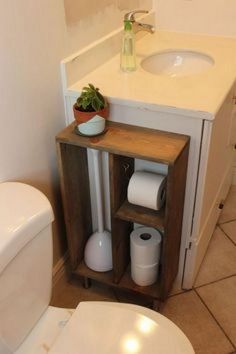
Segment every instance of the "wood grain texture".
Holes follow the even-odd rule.
[[[186,180],[188,162],[189,144],[187,144],[173,167],[169,165],[167,179],[167,188],[165,218],[165,229],[162,246],[162,254],[161,261],[162,265],[161,280],[161,297],[163,301],[166,298],[171,288],[178,271],[179,257],[181,239],[184,204]]]
[[[110,153],[109,156],[109,167],[110,187],[110,191],[111,211],[112,215],[117,211],[127,198],[127,192],[128,186],[130,179],[134,172],[134,160],[135,159],[119,155],[115,155]]]
[[[88,268],[83,260],[73,272],[73,276],[86,277],[98,281],[102,283],[110,286],[116,288],[136,294],[138,293],[146,296],[152,299],[159,299],[161,292],[159,278],[156,283],[150,286],[142,287],[135,284],[131,278],[130,263],[127,267],[119,283],[113,283],[113,271],[105,272],[96,272]]]
[[[162,163],[169,165],[174,163],[190,138],[184,135],[165,132],[146,128],[139,127],[108,121],[107,124],[107,132],[100,136],[88,138],[77,135],[74,132],[75,123],[73,123],[62,131],[61,133],[57,135],[57,141],[63,142],[75,145],[97,149],[120,155],[152,161]]]
[[[124,220],[135,222],[139,224],[156,228],[163,232],[164,231],[165,215],[165,211],[164,206],[160,211],[156,211],[144,207],[132,204],[125,200],[125,202],[123,203],[115,214],[115,217]]]
[[[90,199],[89,179],[88,172],[87,152],[85,148],[81,148],[73,145],[58,143],[57,147],[59,166],[61,190],[62,196],[65,219],[67,239],[70,259],[70,264],[72,269],[76,268],[78,264],[83,258],[84,252],[84,248],[88,238],[92,233],[92,221]]]
[[[77,275],[78,276],[87,278],[95,280],[105,284],[112,285],[113,283],[113,271],[101,272],[94,271],[87,267],[84,261],[82,260],[78,265],[76,269],[73,270],[73,275]]]
[[[96,280],[124,290],[142,294],[151,298],[165,300],[176,276],[178,268],[186,179],[190,138],[186,136],[126,125],[112,122],[108,122],[108,130],[106,134],[95,138],[87,138],[76,135],[73,131],[75,123],[63,130],[57,137],[58,154],[61,184],[67,231],[67,236],[73,274],[79,276]],[[83,262],[83,256],[85,243],[92,232],[92,226],[87,158],[86,148],[92,148],[109,152],[109,165],[112,239],[113,271],[103,273],[91,271]],[[163,232],[162,252],[159,277],[156,283],[151,286],[145,287],[137,286],[132,280],[130,274],[130,234],[133,228],[133,222],[157,228]],[[127,190],[129,181],[134,171],[134,158],[164,163],[168,165],[166,196],[165,206],[159,211],[155,211],[128,203],[127,198]]]
[[[114,282],[118,283],[125,271],[130,260],[130,244],[129,237],[131,232],[133,228],[133,224],[132,220],[126,221],[119,219],[115,218],[115,214],[117,210],[127,197],[127,190],[130,179],[134,171],[134,159],[127,157],[113,154],[109,154],[110,190],[111,214],[112,244],[113,266]]]

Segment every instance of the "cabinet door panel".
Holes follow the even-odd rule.
[[[200,222],[200,231],[206,221],[206,220],[220,188],[226,172],[233,164],[234,149],[231,142],[232,138],[232,131],[234,119],[233,120],[234,112],[234,106],[232,98],[234,90],[231,90],[224,103],[212,123],[210,139],[210,143],[208,155],[202,150],[202,160],[207,159],[206,167],[205,182]]]

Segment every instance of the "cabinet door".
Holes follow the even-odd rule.
[[[235,107],[233,99],[234,93],[234,89],[232,89],[227,96],[225,101],[211,125],[209,129],[209,136],[205,138],[209,140],[209,151],[202,151],[201,157],[202,171],[199,172],[205,175],[202,186],[204,186],[203,191],[203,196],[201,206],[201,211],[199,229],[201,230],[203,226],[207,221],[210,216],[209,214],[215,202],[220,198],[224,199],[226,195],[217,196],[221,187],[224,182],[228,184],[228,188],[224,189],[227,192],[230,186],[230,182],[229,173],[232,177],[232,170],[234,154],[234,143],[233,145],[234,135],[233,131],[234,127],[234,113]],[[198,189],[202,188],[200,185]]]
[[[234,151],[235,133],[235,106],[233,98],[235,92],[233,88],[229,93],[213,121],[204,121],[204,127],[201,154],[197,188],[193,227],[192,241],[191,249],[187,250],[183,286],[189,289],[192,285],[195,277],[203,259],[216,224],[220,214],[219,204],[225,199],[229,190],[231,184],[235,150]]]

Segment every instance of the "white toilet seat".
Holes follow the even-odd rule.
[[[57,339],[48,354],[140,354],[195,354],[190,342],[181,330],[172,322],[160,314],[146,308],[134,305],[117,303],[97,302],[81,302],[60,335]]]

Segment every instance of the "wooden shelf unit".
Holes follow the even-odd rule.
[[[129,291],[141,293],[154,299],[165,300],[176,276],[178,268],[186,178],[189,146],[190,139],[188,136],[128,125],[108,121],[107,126],[107,132],[100,136],[87,138],[74,133],[75,123],[73,123],[56,136],[60,177],[71,269],[74,275],[93,279],[109,285]],[[92,222],[88,171],[87,147],[109,152],[110,195],[111,205],[111,220],[113,271],[101,273],[90,270],[83,261],[84,248],[89,237],[92,233]],[[142,287],[135,285],[130,276],[130,255],[129,238],[134,222],[160,229],[163,235],[161,262],[161,270],[156,284],[146,287]],[[168,166],[166,198],[165,206],[158,212],[146,208],[130,204],[127,200],[127,189],[129,181],[134,171],[134,162],[135,158],[161,163]]]

